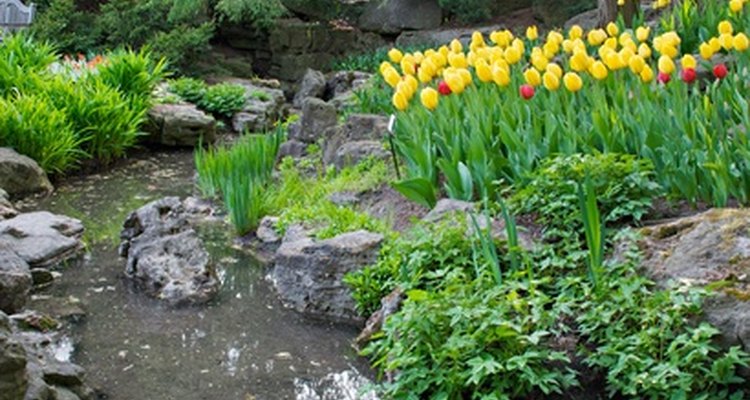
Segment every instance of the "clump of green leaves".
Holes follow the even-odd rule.
[[[221,83],[207,88],[204,95],[198,102],[199,107],[211,113],[225,117],[230,117],[236,112],[241,110],[246,101],[246,93],[245,88],[240,85],[225,83]]]
[[[169,89],[171,91],[185,100],[192,103],[197,104],[203,99],[207,89],[207,84],[202,80],[194,78],[182,77],[181,78],[173,80],[169,82]]]

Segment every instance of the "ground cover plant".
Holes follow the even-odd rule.
[[[154,59],[148,51],[117,51],[87,59],[83,56],[78,59],[60,58],[51,45],[36,41],[26,35],[5,36],[0,47],[0,68],[3,72],[0,84],[3,106],[0,122],[3,128],[0,134],[0,146],[8,146],[36,160],[46,172],[60,174],[75,168],[85,160],[106,163],[125,154],[126,150],[134,145],[142,134],[140,129],[151,103],[151,93],[157,82],[164,77],[165,62]]]
[[[195,104],[200,108],[221,118],[230,118],[233,114],[242,109],[247,100],[245,88],[240,85],[228,83],[222,83],[210,86],[203,81],[195,78],[183,77],[169,82],[169,86],[170,90],[181,98],[187,101]]]

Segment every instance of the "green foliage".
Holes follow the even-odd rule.
[[[161,31],[157,32],[148,40],[146,44],[155,54],[168,60],[170,64],[176,66],[183,72],[192,72],[194,69],[193,63],[197,60],[204,58],[211,48],[209,41],[213,37],[215,26],[210,22],[206,22],[197,26],[185,25],[180,25],[168,31]]]
[[[589,256],[587,260],[589,275],[591,282],[595,289],[599,289],[599,282],[603,273],[602,268],[604,259],[605,235],[598,205],[595,188],[590,176],[587,172],[584,185],[579,184],[578,190],[581,218],[583,223],[585,235]]]
[[[264,192],[270,181],[278,150],[285,136],[285,131],[278,128],[275,132],[263,135],[245,135],[238,142],[231,146],[221,146],[207,150],[197,149],[195,153],[195,161],[198,174],[198,186],[206,197],[221,197],[229,213],[230,220],[239,236],[254,230],[267,209]]]
[[[209,112],[225,117],[230,117],[236,112],[241,110],[246,101],[246,95],[245,88],[240,85],[225,83],[221,83],[207,88],[204,95],[198,103],[199,107]]]
[[[55,60],[56,56],[53,48],[49,43],[33,41],[30,37],[24,34],[5,35],[0,46],[0,94],[7,95],[15,91],[25,92],[37,86],[43,78],[39,75],[44,73]]]
[[[0,145],[12,147],[17,151],[34,159],[46,171],[60,173],[69,169],[81,158],[82,153],[79,149],[80,142],[67,119],[66,113],[56,108],[52,102],[43,96],[29,95],[19,95],[8,99],[0,98]]]
[[[601,211],[603,224],[621,221],[638,221],[649,210],[653,198],[661,193],[659,185],[654,182],[655,177],[652,164],[647,160],[640,160],[633,156],[609,153],[609,154],[559,156],[543,161],[539,167],[525,177],[523,183],[516,184],[517,189],[510,199],[509,204],[516,214],[536,213],[538,224],[545,226],[545,236],[550,239],[566,237],[581,226],[578,187],[579,182],[583,182],[588,174]]]
[[[183,77],[169,82],[169,89],[174,93],[186,101],[196,104],[200,103],[204,96],[207,89],[207,86],[205,82],[199,79]]]
[[[95,28],[96,18],[93,14],[80,10],[76,6],[75,0],[53,0],[49,6],[38,13],[31,28],[32,34],[38,38],[54,41],[59,48],[70,53],[80,53],[89,51],[96,46],[99,35],[99,30]]]
[[[478,22],[486,19],[492,15],[493,6],[494,2],[490,0],[439,0],[439,4],[444,11],[453,16],[460,21],[469,23]]]
[[[259,29],[267,29],[271,27],[277,18],[281,17],[286,11],[280,0],[219,0],[216,4],[216,10],[232,22],[250,22]]]
[[[380,75],[376,75],[368,83],[361,88],[355,90],[354,92],[357,102],[353,110],[347,110],[356,113],[381,114],[389,115],[392,111],[390,105],[391,97],[389,88]]]
[[[150,97],[157,83],[164,79],[165,75],[166,61],[162,59],[155,59],[151,52],[146,49],[142,49],[138,51],[128,50],[119,50],[108,55],[107,62],[97,68],[98,75],[104,84],[116,89],[132,102],[133,106],[145,112],[149,105]]]

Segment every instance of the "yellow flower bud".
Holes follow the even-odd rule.
[[[384,79],[388,85],[394,88],[398,85],[401,80],[401,76],[400,75],[396,70],[395,68],[391,67],[385,70],[382,74]]]
[[[418,71],[417,74],[419,81],[425,84],[430,82],[432,80],[433,76],[434,75],[430,74],[429,70],[426,68],[421,67]]]
[[[638,50],[638,55],[645,59],[649,59],[651,57],[652,53],[651,48],[645,43],[643,43],[639,45]]]
[[[443,45],[438,49],[438,53],[439,53],[445,57],[446,57],[447,60],[447,57],[450,52],[450,50],[448,46]]]
[[[450,53],[448,56],[448,61],[449,65],[455,68],[468,68],[468,61],[464,53]]]
[[[598,46],[602,44],[607,38],[607,34],[604,30],[600,29],[590,30],[587,36],[587,39],[590,45],[594,46]]]
[[[645,59],[639,55],[633,55],[635,56],[631,57],[628,63],[630,70],[635,74],[640,74],[646,65]]]
[[[509,70],[498,65],[493,65],[492,70],[493,81],[499,86],[504,87],[510,84],[510,77]]]
[[[484,47],[486,44],[483,36],[481,32],[477,31],[474,31],[472,35],[472,39],[471,43],[476,46],[479,47]]]
[[[538,70],[540,71],[544,71],[549,63],[549,61],[544,55],[540,54],[531,57],[531,62],[534,67]]]
[[[562,78],[563,72],[562,68],[558,64],[554,63],[549,63],[546,68],[546,71],[555,75],[559,78]]]
[[[531,41],[537,40],[538,38],[538,30],[536,25],[533,25],[526,28],[526,37]]]
[[[570,72],[565,74],[563,79],[566,89],[572,92],[576,92],[580,90],[583,86],[583,81],[581,77],[577,73],[573,72]]]
[[[437,106],[439,101],[439,94],[434,88],[429,87],[422,90],[420,94],[420,98],[421,102],[426,108],[430,110],[434,110]]]
[[[404,77],[404,81],[408,84],[412,95],[416,92],[419,87],[419,83],[417,79],[413,76],[412,75],[408,75]]]
[[[589,72],[595,79],[600,80],[606,79],[608,75],[608,69],[602,61],[596,60],[589,68]]]
[[[603,46],[611,48],[612,50],[616,50],[618,45],[617,39],[613,38],[610,38],[606,39],[603,45]]]
[[[388,61],[384,61],[380,64],[379,69],[379,71],[381,75],[384,75],[384,72],[388,69],[394,67]]]
[[[560,32],[556,31],[550,31],[547,36],[547,43],[554,43],[558,45],[563,42],[564,38],[564,37]]]
[[[677,47],[670,45],[666,45],[666,44],[661,47],[660,52],[662,55],[666,55],[670,58],[674,58],[678,55],[679,51],[678,51]]]
[[[408,101],[410,101],[414,94],[414,92],[410,84],[404,80],[402,80],[396,87],[396,92],[402,93],[407,100]]]
[[[648,83],[651,82],[654,78],[654,73],[651,67],[648,64],[644,66],[644,67],[640,74],[641,79],[644,83]]]
[[[472,83],[473,79],[472,75],[468,69],[463,68],[459,69],[458,68],[458,73],[462,80],[463,80],[464,86],[468,86]]]
[[[614,51],[610,51],[606,56],[604,60],[605,65],[610,69],[614,71],[621,69],[627,66],[627,65],[620,53]]]
[[[403,57],[403,53],[399,50],[395,48],[392,48],[388,53],[389,58],[392,62],[396,63],[400,63],[400,62]]]
[[[733,47],[738,51],[743,51],[747,50],[750,44],[749,40],[746,34],[744,33],[739,33],[734,37],[733,42]]]
[[[416,65],[417,64],[421,64],[425,58],[423,53],[419,51],[412,53],[412,57]]]
[[[406,75],[412,75],[416,73],[416,64],[414,63],[413,58],[407,57],[405,56],[401,61],[400,65],[402,73]]]
[[[520,61],[522,53],[515,47],[511,46],[505,49],[505,59],[510,65],[515,64]]]
[[[732,34],[733,32],[733,27],[730,21],[724,20],[725,21],[721,21],[718,25],[718,30],[720,34]]]
[[[708,42],[711,47],[714,53],[719,52],[722,48],[722,47],[721,43],[717,37],[712,37]]]
[[[562,47],[564,52],[569,54],[570,53],[573,51],[574,45],[574,41],[572,40],[567,39],[562,42]]]
[[[658,63],[658,68],[660,72],[667,74],[671,74],[673,73],[675,69],[675,65],[672,59],[665,55],[663,55],[659,58]]]
[[[402,111],[406,110],[408,107],[408,100],[406,96],[402,93],[398,91],[396,92],[395,92],[392,99],[392,103],[397,110]]]
[[[544,86],[547,90],[554,91],[558,89],[560,85],[560,79],[557,75],[553,74],[555,73],[545,72],[542,78]]]
[[[533,86],[537,86],[541,84],[541,76],[538,70],[534,68],[528,68],[524,73],[523,75],[525,80],[529,85]]]
[[[456,73],[452,73],[444,75],[444,80],[451,90],[452,93],[459,94],[463,92],[465,88],[464,82],[460,74]]]
[[[650,35],[651,28],[642,26],[636,29],[636,38],[637,38],[639,42],[643,42],[647,41]]]
[[[687,54],[682,57],[681,62],[681,67],[684,69],[695,69],[697,66],[697,62],[695,58],[691,55]]]
[[[525,45],[523,40],[517,38],[513,40],[511,46],[515,47],[522,55],[525,51]]]
[[[730,10],[735,13],[739,13],[742,9],[744,5],[743,0],[731,0],[729,4]]]
[[[570,29],[568,33],[568,37],[572,40],[574,40],[582,37],[584,32],[581,26],[577,25],[573,25]]]
[[[480,58],[475,65],[475,71],[478,77],[482,82],[486,83],[492,81],[493,77],[492,76],[492,72],[490,67],[486,61]]]
[[[619,29],[615,23],[611,22],[607,24],[606,29],[606,30],[609,35],[609,36],[614,37],[618,35],[619,31]]]
[[[579,72],[586,71],[590,63],[590,58],[585,52],[581,51],[576,51],[573,55],[570,60],[570,66],[574,71]]]
[[[709,60],[713,57],[714,53],[713,49],[712,48],[708,43],[704,42],[705,43],[701,43],[699,47],[699,51],[701,56],[704,60]]]
[[[721,45],[721,47],[725,50],[731,50],[734,46],[734,37],[731,33],[727,33],[725,34],[721,34],[719,37],[719,41]]]

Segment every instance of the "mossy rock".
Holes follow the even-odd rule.
[[[565,22],[574,16],[597,7],[597,0],[533,0],[533,8],[535,17],[539,19],[545,24],[554,27],[562,27]]]

